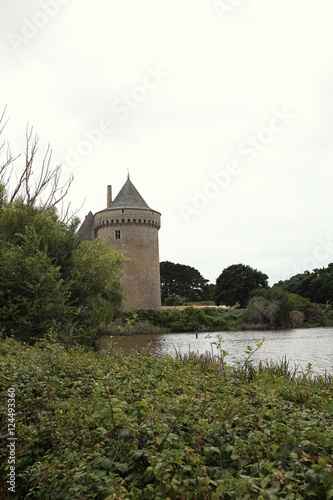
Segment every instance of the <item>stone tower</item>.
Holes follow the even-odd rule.
[[[144,308],[153,308],[157,309],[161,307],[159,257],[158,232],[160,228],[160,213],[150,208],[139,193],[131,181],[128,174],[127,180],[113,202],[112,197],[111,185],[107,189],[107,207],[93,215],[90,211],[80,229],[81,238],[89,241],[99,236],[107,239],[114,250],[120,251],[129,259],[126,263],[124,269],[124,286],[126,294],[125,309]]]

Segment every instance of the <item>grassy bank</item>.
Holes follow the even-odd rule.
[[[116,322],[111,323],[107,329],[107,333],[112,334],[122,333],[126,334],[135,333],[157,333],[207,331],[226,331],[239,329],[240,322],[244,311],[241,309],[210,307],[197,308],[193,307],[187,307],[181,310],[170,307],[169,309],[158,310],[150,309],[140,309],[129,311],[124,311],[121,318]]]
[[[221,354],[219,358],[203,357],[157,359],[147,352],[125,357],[119,352],[114,354],[85,352],[80,348],[65,349],[56,343],[44,341],[33,347],[9,339],[0,343],[1,435],[0,498],[6,498],[9,451],[6,447],[8,432],[8,388],[15,388],[15,431],[16,435],[15,454],[16,494],[10,494],[7,498],[22,498],[61,499],[65,498],[130,499],[270,499],[333,498],[332,456],[333,452],[333,376],[311,377],[306,373],[298,377],[284,364],[253,369],[250,358],[235,370],[228,369]]]
[[[289,320],[281,324],[266,321],[265,314],[271,310],[268,304],[263,304],[260,311],[254,309],[253,303],[246,309],[241,309],[214,307],[186,307],[182,309],[170,308],[160,310],[148,309],[138,309],[130,311],[124,311],[120,319],[108,325],[105,333],[113,335],[120,334],[153,333],[217,331],[253,330],[283,328],[305,328],[332,325],[332,311],[323,312],[320,306],[300,297],[289,294],[294,300],[289,312]]]

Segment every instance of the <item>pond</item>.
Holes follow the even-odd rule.
[[[255,354],[253,358],[256,361],[272,360],[278,362],[285,356],[290,363],[290,367],[294,367],[295,363],[305,370],[310,362],[313,370],[320,373],[327,372],[333,374],[333,327],[322,328],[262,331],[247,331],[199,333],[197,339],[195,333],[149,334],[126,336],[119,339],[118,348],[122,348],[124,353],[128,354],[136,350],[150,345],[150,351],[157,355],[176,355],[176,351],[184,354],[192,351],[200,354],[213,349],[217,355],[217,347],[211,343],[218,341],[218,335],[222,336],[222,349],[228,352],[226,359],[227,364],[232,364],[244,360],[246,347],[250,345],[255,349],[257,340],[265,337],[265,341],[262,346]],[[102,344],[103,348],[107,348],[110,338],[105,336]]]

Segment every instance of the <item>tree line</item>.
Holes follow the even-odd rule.
[[[248,266],[241,264],[232,265],[225,269],[218,277],[215,284],[210,284],[208,280],[204,278],[198,270],[190,266],[165,261],[160,263],[161,289],[161,293],[162,303],[166,305],[175,305],[188,302],[196,302],[213,301],[218,305],[223,304],[229,306],[234,306],[237,302],[241,307],[245,307],[249,299],[251,291],[259,287],[268,288],[268,276],[261,272]]]
[[[161,262],[161,282],[162,298],[164,305],[179,305],[196,301],[204,302],[209,300],[218,305],[234,306],[244,309],[241,323],[244,328],[283,328],[326,325],[333,320],[331,305],[333,297],[333,264],[329,264],[327,268],[317,269],[296,275],[288,280],[279,282],[272,287],[268,286],[268,276],[260,271],[244,264],[236,264],[229,266],[223,270],[216,280],[216,284],[209,284],[196,269],[184,265]]]
[[[237,304],[242,308],[246,307],[254,290],[269,289],[268,282],[268,275],[248,265],[240,264],[231,265],[224,269],[217,278],[215,284],[209,283],[209,280],[205,279],[198,270],[190,266],[166,261],[160,263],[161,291],[162,303],[166,304],[174,302],[192,302],[213,301],[218,305],[234,306]],[[333,302],[333,262],[326,267],[305,272],[274,284],[272,288],[279,288],[285,291],[299,295],[315,303],[324,304],[329,308]]]

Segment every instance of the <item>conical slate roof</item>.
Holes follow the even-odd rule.
[[[123,209],[127,208],[138,209],[147,209],[151,210],[145,201],[135,187],[128,176],[127,180],[118,194],[115,198],[110,207],[108,207],[109,210],[116,209]]]

